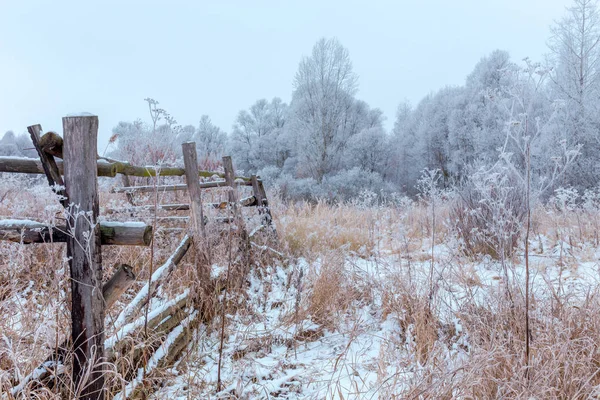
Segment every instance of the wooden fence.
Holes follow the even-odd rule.
[[[157,337],[165,338],[171,347],[159,355],[142,358],[138,348],[134,353],[134,362],[121,369],[130,381],[123,394],[128,398],[138,395],[139,380],[135,379],[136,367],[141,363],[152,363],[157,366],[166,366],[174,363],[191,338],[191,330],[198,325],[201,317],[197,311],[187,308],[188,291],[183,293],[146,319],[140,312],[181,261],[193,244],[201,260],[203,279],[210,280],[211,248],[206,238],[204,209],[226,209],[232,211],[232,216],[216,218],[216,222],[235,222],[238,228],[239,246],[245,265],[249,266],[249,239],[240,207],[257,207],[261,220],[261,228],[268,228],[276,241],[276,235],[263,182],[256,176],[246,177],[235,176],[231,157],[223,157],[224,173],[198,170],[195,142],[182,144],[185,168],[149,166],[141,167],[97,156],[98,117],[86,114],[63,117],[64,139],[53,133],[42,135],[41,125],[27,127],[40,160],[0,156],[0,172],[36,174],[45,174],[49,184],[66,210],[67,224],[60,226],[48,226],[36,221],[22,220],[0,220],[0,239],[26,244],[66,242],[71,278],[71,339],[62,345],[41,365],[12,389],[12,395],[16,396],[25,388],[57,385],[65,358],[71,347],[73,385],[77,388],[90,366],[91,372],[79,397],[86,399],[104,399],[107,393],[102,369],[98,366],[102,360],[119,364],[118,356],[129,344],[124,338],[144,324]],[[126,193],[131,203],[133,194],[142,193],[188,190],[190,203],[143,205],[132,204],[129,208],[106,210],[110,215],[130,211],[189,211],[189,217],[165,217],[188,224],[188,233],[162,267],[156,270],[145,285],[119,315],[115,325],[120,328],[114,337],[105,338],[105,312],[136,279],[131,266],[121,264],[108,282],[102,285],[102,245],[150,246],[153,236],[152,226],[141,222],[99,222],[98,177],[115,177],[119,175],[126,177],[185,176],[185,183],[154,186],[126,186],[113,189],[113,193]],[[203,204],[201,190],[228,187],[228,201]],[[251,186],[253,195],[239,199],[237,185]],[[200,178],[213,180],[200,183]],[[158,349],[158,342],[149,349]]]

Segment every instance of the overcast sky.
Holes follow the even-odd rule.
[[[423,96],[446,85],[462,84],[479,59],[496,49],[508,50],[515,61],[527,57],[538,60],[547,52],[546,43],[551,23],[562,16],[569,0],[388,0],[354,1],[350,0],[260,1],[245,0],[175,1],[76,1],[0,0],[0,136],[9,129],[21,134],[29,124],[41,123],[44,130],[62,130],[61,118],[69,113],[87,111],[99,115],[101,149],[105,145],[113,127],[121,120],[149,119],[144,97],[153,97],[182,125],[197,125],[201,115],[208,114],[215,124],[229,133],[238,112],[261,98],[281,97],[286,103],[290,101],[294,75],[302,56],[308,55],[319,37],[337,37],[348,50],[359,78],[359,98],[384,111],[388,128],[392,128],[397,105],[405,98],[416,104]]]

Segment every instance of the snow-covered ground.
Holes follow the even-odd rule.
[[[303,258],[288,266],[269,267],[258,276],[257,271],[252,275],[243,313],[228,316],[221,368],[222,389],[216,392],[220,341],[218,330],[202,330],[189,351],[187,365],[180,364],[171,370],[173,379],[153,396],[157,399],[221,398],[258,399],[378,399],[403,398],[407,389],[419,386],[420,370],[428,368],[418,358],[415,341],[415,327],[400,309],[390,309],[390,300],[383,298],[394,293],[394,285],[399,282],[418,293],[425,289],[430,266],[430,260],[414,261],[383,252],[380,256],[366,259],[346,254],[343,266],[343,286],[334,289],[345,291],[350,285],[358,292],[352,294],[351,302],[334,310],[327,324],[319,323],[305,312],[314,287],[308,287],[308,282],[320,274],[321,260],[310,263]],[[460,369],[461,361],[468,359],[470,348],[469,337],[459,317],[464,303],[482,301],[503,291],[504,284],[502,268],[498,262],[485,258],[476,262],[458,260],[450,244],[435,247],[435,291],[433,306],[440,320],[438,349],[444,358],[439,368],[450,374]],[[575,304],[600,283],[599,263],[595,261],[581,262],[570,256],[570,268],[557,266],[560,255],[552,248],[549,255],[531,254],[533,298],[541,299],[552,294],[552,287]],[[509,268],[509,277],[514,275],[517,282],[523,283],[524,270],[521,263]],[[343,296],[332,292],[332,302]],[[429,246],[425,241],[421,253],[426,253]],[[594,249],[594,259],[598,259],[600,252]],[[540,245],[533,241],[532,250]]]

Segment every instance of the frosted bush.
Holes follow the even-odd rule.
[[[549,203],[553,205],[557,210],[562,212],[567,211],[573,211],[577,206],[577,201],[579,198],[579,194],[577,189],[571,187],[567,188],[560,187],[556,189],[554,195],[550,199]]]
[[[388,188],[379,173],[365,171],[356,167],[346,171],[342,171],[335,175],[325,177],[322,184],[322,188],[327,200],[334,201],[347,201],[358,197],[362,191],[367,190],[377,193]]]
[[[526,200],[525,195],[515,176],[506,169],[499,168],[495,171],[485,171],[481,170],[473,174],[462,186],[451,210],[451,217],[458,235],[463,243],[465,252],[471,255],[480,254],[487,254],[499,260],[512,254],[516,246],[526,215]]]

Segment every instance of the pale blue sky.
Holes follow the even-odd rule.
[[[348,50],[359,78],[358,97],[383,110],[387,118],[387,127],[392,128],[397,105],[405,98],[416,104],[427,93],[449,84],[461,84],[480,58],[499,48],[510,52],[515,61],[527,56],[537,61],[543,57],[551,23],[562,16],[569,0],[471,0],[387,1],[381,0],[237,1],[72,1],[0,0],[0,136],[7,130],[23,133],[27,125],[41,123],[45,130],[62,130],[62,116],[74,112],[87,111],[98,115],[100,120],[100,148],[104,147],[113,127],[121,120],[148,119],[145,97],[153,97],[182,124],[197,124],[202,114],[208,114],[219,127],[229,133],[239,110],[247,108],[258,99],[278,96],[288,103],[291,97],[293,78],[301,57],[309,54],[314,43],[321,37],[337,37]]]

